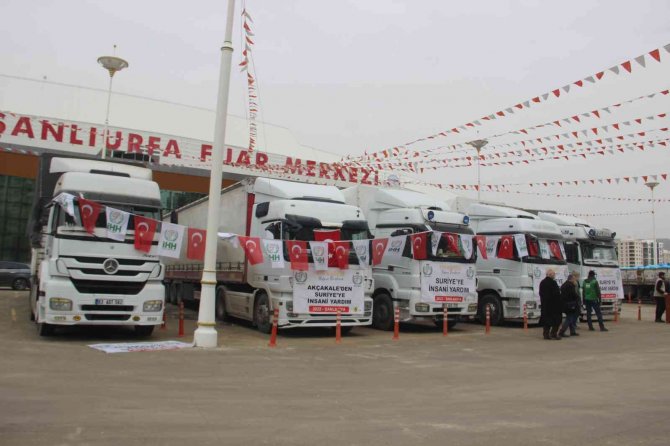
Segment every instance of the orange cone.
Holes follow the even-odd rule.
[[[523,309],[523,327],[524,331],[528,332],[528,321],[527,306],[524,302]]]
[[[637,320],[640,321],[641,321],[641,299],[638,299],[638,309]]]
[[[490,310],[490,305],[488,304],[486,305],[485,314],[486,319],[485,326],[485,334],[490,334],[491,327]]]
[[[182,300],[180,303],[179,301],[179,316],[178,333],[178,337],[183,337],[184,335],[184,305]]]
[[[336,343],[339,344],[341,343],[341,311],[339,310],[337,311],[336,320]]]
[[[273,313],[273,317],[271,335],[270,341],[268,345],[270,347],[276,347],[276,342],[278,326],[278,317],[279,309],[275,308]]]
[[[399,307],[396,306],[394,310],[394,334],[392,340],[397,341],[395,340],[399,340],[399,327],[400,315],[400,311]]]
[[[448,334],[448,308],[447,304],[444,304],[443,309],[443,336],[447,336]]]

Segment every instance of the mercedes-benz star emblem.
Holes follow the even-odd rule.
[[[112,258],[108,258],[110,259],[106,259],[103,263],[103,270],[108,274],[115,274],[119,268],[119,264],[117,260]]]

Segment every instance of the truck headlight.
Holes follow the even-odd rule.
[[[58,311],[72,311],[72,300],[64,298],[49,298],[49,306],[51,310]]]
[[[372,301],[365,301],[364,304],[364,311],[367,312],[368,312],[372,310],[372,305],[373,305]]]
[[[143,311],[146,312],[156,312],[161,311],[163,307],[163,303],[162,300],[149,300],[144,302],[143,307]]]
[[[289,312],[293,312],[293,302],[291,301],[287,301],[285,305],[286,307],[286,311]]]
[[[526,302],[526,308],[529,309],[535,309],[536,307],[536,302],[534,301],[530,301]]]
[[[477,304],[469,304],[468,307],[468,312],[476,312],[477,310]]]
[[[430,309],[429,305],[426,303],[419,303],[415,304],[415,311],[420,312],[428,312]]]

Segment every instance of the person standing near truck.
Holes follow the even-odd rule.
[[[540,323],[543,327],[543,338],[547,340],[551,339],[558,340],[562,339],[558,335],[558,331],[562,318],[562,308],[561,291],[555,279],[555,271],[549,268],[546,273],[546,277],[540,283],[539,288],[539,292],[541,304],[541,312]]]
[[[665,296],[667,292],[665,277],[665,273],[662,271],[658,273],[658,277],[655,284],[653,295],[656,302],[655,322],[663,322],[662,318],[663,314],[666,310]]]
[[[569,274],[567,279],[560,288],[562,302],[563,304],[563,311],[566,315],[566,317],[559,332],[559,337],[574,336],[579,336],[575,329],[576,321],[579,314],[579,296],[577,292],[577,281],[573,274]],[[566,330],[570,327],[570,334],[566,336]]]
[[[587,315],[587,322],[590,331],[594,331],[592,320],[592,312],[595,312],[599,323],[600,331],[605,332],[609,330],[604,325],[600,306],[601,296],[601,291],[597,280],[595,270],[589,271],[587,279],[583,283],[582,290],[583,288],[583,296],[586,307]]]

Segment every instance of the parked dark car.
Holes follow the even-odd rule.
[[[30,267],[26,264],[16,262],[4,261],[0,261],[0,286],[10,286],[15,290],[24,290],[29,288],[30,284]]]

